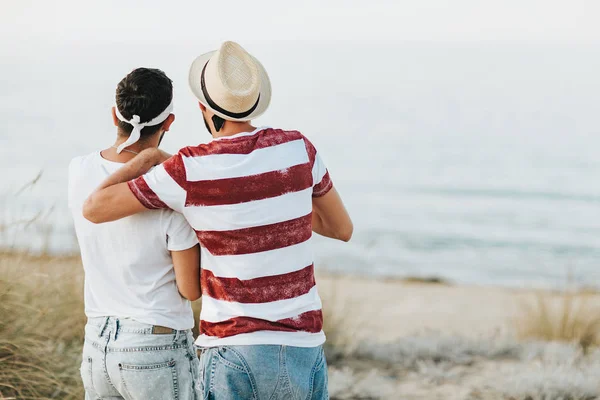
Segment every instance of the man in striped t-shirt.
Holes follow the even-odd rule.
[[[203,301],[197,345],[202,349],[200,381],[204,394],[216,399],[275,398],[327,398],[327,370],[322,348],[325,339],[321,306],[314,275],[313,255],[310,240],[313,231],[326,236],[346,241],[352,236],[352,224],[319,153],[309,140],[298,132],[265,127],[255,128],[249,122],[266,111],[270,101],[271,87],[267,74],[261,64],[236,43],[226,41],[219,50],[197,57],[190,70],[190,87],[198,99],[207,128],[214,138],[210,143],[185,148],[169,158],[157,150],[143,152],[105,182],[86,202],[83,215],[93,222],[107,222],[149,209],[169,208],[182,214],[197,234],[201,247]]]

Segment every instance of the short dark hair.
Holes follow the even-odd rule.
[[[140,122],[146,122],[151,120],[164,111],[171,102],[173,97],[173,88],[171,79],[168,78],[164,72],[158,69],[144,68],[137,68],[131,72],[119,82],[116,91],[116,106],[123,117],[129,120],[135,115],[140,116]],[[162,123],[152,126],[144,127],[141,131],[141,137],[150,136],[157,132],[162,125]],[[120,121],[118,125],[120,134],[129,135],[133,128],[130,124]]]

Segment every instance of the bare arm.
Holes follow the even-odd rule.
[[[90,221],[94,223],[102,223],[117,220],[147,210],[132,193],[126,182],[136,178],[146,173],[154,166],[162,162],[168,158],[167,154],[155,148],[151,148],[143,151],[106,179],[86,200],[83,207],[83,216]]]
[[[353,232],[353,225],[349,215],[343,204],[342,200],[334,186],[329,192],[321,197],[313,198],[313,202],[312,224],[314,232],[327,237],[344,241],[346,242],[350,240]]]
[[[173,251],[171,252],[178,290],[181,296],[191,301],[195,301],[201,297],[200,280],[200,255],[199,244],[189,249],[181,251]]]

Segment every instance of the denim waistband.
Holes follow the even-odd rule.
[[[102,317],[88,318],[87,325],[96,328],[99,332],[100,337],[107,330],[116,334],[121,333],[153,334],[153,325],[139,322],[129,318],[121,318],[109,316],[110,317]],[[173,330],[173,334],[178,336],[191,330]]]

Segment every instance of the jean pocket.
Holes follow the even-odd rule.
[[[150,400],[179,399],[179,389],[178,385],[176,363],[173,359],[163,363],[144,365],[136,365],[123,363],[119,364],[119,368],[124,389],[128,400]]]
[[[210,391],[216,400],[223,399],[257,399],[256,385],[250,368],[243,356],[233,348],[224,346],[215,349],[216,362],[214,366],[214,371],[211,376]]]

